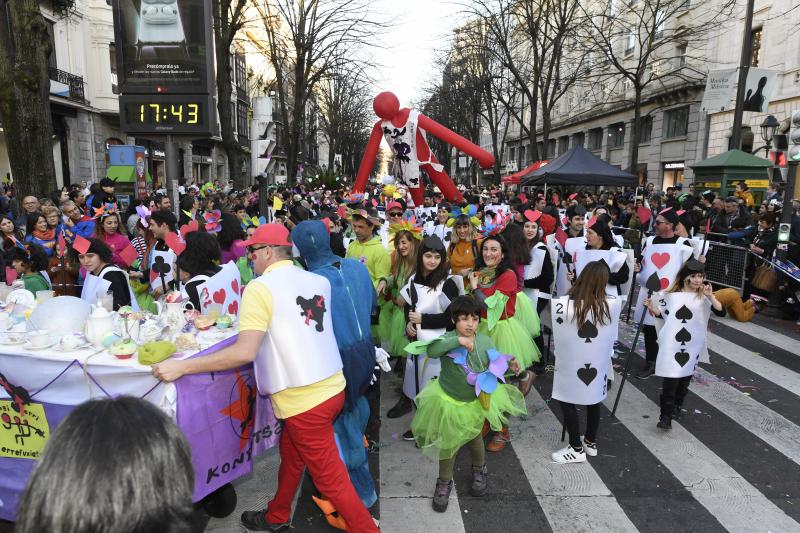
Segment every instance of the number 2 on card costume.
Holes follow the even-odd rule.
[[[420,169],[425,171],[434,185],[438,186],[448,200],[461,202],[463,198],[450,177],[444,172],[443,167],[431,151],[425,136],[426,132],[453,146],[478,161],[482,168],[491,167],[496,160],[492,155],[466,139],[428,117],[408,108],[401,108],[397,97],[392,92],[381,92],[373,101],[374,112],[381,118],[374,126],[352,190],[357,193],[364,192],[370,172],[374,164],[382,136],[385,138],[394,156],[392,173],[399,182],[408,186],[415,204],[422,205],[425,185],[421,178]]]

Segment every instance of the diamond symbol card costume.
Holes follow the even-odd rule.
[[[707,362],[706,337],[706,329],[710,315],[711,305],[710,301],[700,294],[683,292],[653,294],[653,298],[661,314],[661,318],[656,320],[659,349],[656,364],[655,374],[662,377],[677,378],[691,376],[698,361]]]
[[[582,324],[575,324],[574,303],[567,295],[554,299],[551,303],[556,360],[552,397],[557,400],[579,405],[593,405],[605,400],[607,393],[607,381],[610,371],[610,361],[609,354],[617,335],[613,321],[606,319],[606,324],[601,324],[590,315]],[[621,308],[621,299],[608,295],[606,299],[611,316],[619,316]]]

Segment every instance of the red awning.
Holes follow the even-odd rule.
[[[521,177],[533,171],[534,171],[547,164],[547,160],[540,160],[525,168],[515,173],[502,177],[502,185],[516,185],[520,183]]]

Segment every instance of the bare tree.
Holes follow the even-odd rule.
[[[55,188],[56,182],[52,143],[53,126],[50,112],[48,58],[52,52],[52,48],[46,22],[41,13],[38,0],[0,0],[0,119],[4,128],[10,163],[18,195],[40,195]]]
[[[638,148],[641,126],[641,110],[644,99],[648,93],[690,84],[700,84],[706,75],[704,60],[704,46],[710,34],[729,18],[736,4],[735,0],[721,0],[705,2],[690,2],[686,0],[642,0],[631,2],[616,1],[599,2],[581,7],[584,23],[581,38],[589,47],[589,56],[598,104],[610,108],[625,104],[633,107],[634,117],[632,124],[628,170],[635,173],[638,165]]]
[[[236,114],[232,102],[233,95],[231,53],[231,47],[237,34],[244,25],[244,10],[248,0],[212,0],[216,59],[216,71],[217,103],[223,146],[226,152],[229,172],[230,177],[237,187],[242,187],[244,182],[241,170],[241,158],[243,150],[235,133]]]
[[[370,17],[370,0],[251,0],[261,17],[266,31],[269,59],[275,71],[275,84],[287,158],[287,180],[290,185],[294,183],[298,169],[298,158],[305,128],[305,108],[315,94],[316,85],[330,72],[344,61],[352,63],[358,61],[358,53],[384,25]]]
[[[318,84],[318,98],[321,122],[320,129],[329,146],[328,168],[347,174],[353,172],[352,155],[360,150],[362,153],[366,143],[360,146],[360,142],[359,133],[369,129],[369,125],[373,115],[371,107],[370,82],[364,67],[358,64],[349,65],[343,62],[333,68]],[[335,154],[342,154],[341,168],[336,169],[334,163]]]

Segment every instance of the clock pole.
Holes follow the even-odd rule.
[[[177,144],[172,135],[167,135],[165,145],[166,173],[166,183],[167,195],[170,199],[171,205],[177,216],[179,213],[179,204],[176,192],[176,185],[179,178],[179,154]]]

